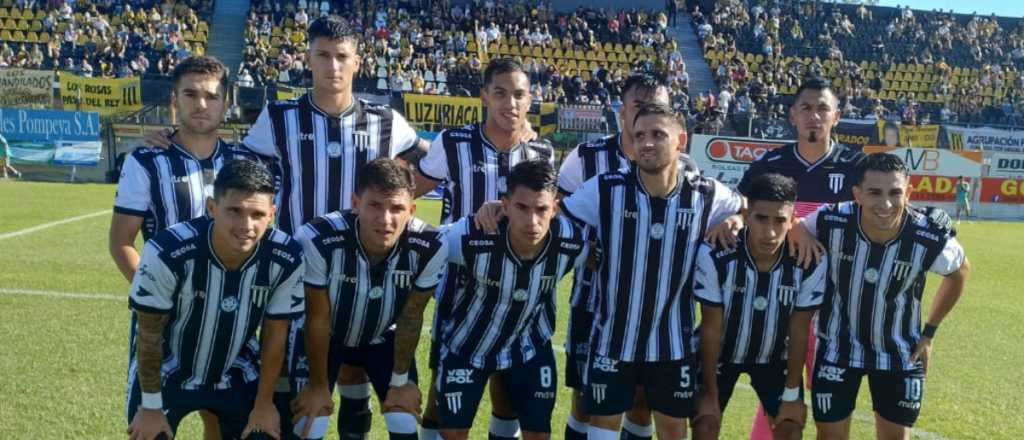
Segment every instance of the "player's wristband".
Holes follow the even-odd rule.
[[[390,387],[400,387],[405,385],[409,382],[408,377],[408,373],[401,374],[393,373],[390,382]]]
[[[926,323],[922,332],[922,336],[932,339],[934,337],[938,327],[937,325],[927,324]]]
[[[785,388],[781,396],[781,401],[786,402],[792,402],[800,400],[800,387],[795,387],[793,388]]]
[[[147,393],[143,392],[141,395],[141,407],[145,409],[154,410],[159,410],[163,408],[162,400],[162,396],[160,392],[152,393]]]

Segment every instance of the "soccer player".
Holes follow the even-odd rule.
[[[397,318],[405,307],[422,308],[432,295],[442,276],[447,260],[447,250],[438,231],[415,217],[414,186],[412,173],[406,165],[390,159],[378,158],[360,169],[350,213],[335,212],[315,219],[301,228],[295,238],[303,244],[306,261],[306,351],[309,363],[310,381],[293,404],[297,426],[302,425],[302,438],[311,438],[309,423],[297,422],[302,417],[312,420],[323,408],[332,406],[331,392],[343,363],[364,370],[368,373],[379,400],[384,401],[390,386],[416,388],[416,371],[412,356],[396,360],[395,353],[405,353],[406,347],[395,347],[395,327]],[[416,439],[419,405],[409,408],[383,408],[391,440]],[[391,370],[402,371],[393,379]]]
[[[635,161],[629,169],[603,174],[589,180],[572,195],[561,201],[562,211],[579,222],[595,228],[603,251],[598,274],[599,291],[586,380],[588,386],[587,411],[591,415],[587,438],[601,440],[617,439],[624,412],[632,407],[635,388],[642,386],[649,406],[653,412],[658,439],[682,439],[686,434],[686,418],[693,415],[696,380],[696,361],[691,344],[695,307],[690,291],[691,269],[701,240],[709,228],[740,211],[743,198],[717,181],[678,170],[678,155],[686,141],[685,120],[670,107],[657,103],[639,108],[633,122],[636,147]]]
[[[529,73],[519,61],[504,58],[491,60],[484,71],[480,97],[486,112],[486,121],[461,128],[443,130],[435,139],[427,154],[419,163],[417,179],[417,196],[424,194],[441,184],[444,194],[441,224],[449,224],[472,214],[486,202],[495,201],[507,193],[507,180],[512,168],[523,161],[538,160],[553,163],[554,153],[551,144],[544,140],[535,139],[527,118],[531,101]],[[489,428],[491,440],[514,438],[520,429],[515,415],[509,406],[509,399],[501,391],[507,387],[500,383],[503,376],[496,376],[491,380],[490,393],[493,412]],[[441,346],[436,340],[443,321],[451,307],[450,298],[463,281],[460,266],[450,265],[439,295],[433,327],[430,366],[435,373]],[[424,437],[431,440],[438,421],[436,410],[436,396],[428,396],[428,403],[423,422]]]
[[[556,367],[550,339],[554,332],[556,289],[559,280],[587,257],[587,244],[580,229],[565,218],[557,216],[557,195],[555,169],[545,161],[525,161],[513,167],[507,178],[508,192],[500,199],[506,218],[493,233],[477,227],[472,215],[448,226],[446,232],[450,261],[465,267],[466,281],[453,295],[452,308],[441,330],[442,355],[436,383],[442,437],[447,440],[466,439],[488,378],[498,374],[522,425],[524,439],[550,438],[550,421],[557,391]],[[422,315],[421,305],[418,311],[408,307],[405,312],[410,320]],[[404,333],[415,339],[416,328]],[[400,345],[415,349],[415,343]]]
[[[2,178],[7,179],[11,173],[16,177],[21,178],[21,173],[11,165],[11,159],[12,155],[8,141],[1,133],[0,136],[0,171],[2,171]]]
[[[970,184],[963,176],[959,176],[955,184],[956,210],[956,221],[958,225],[960,221],[961,212],[965,213],[966,218],[970,218],[971,214],[970,197],[971,189]]]
[[[128,433],[131,439],[151,440],[160,435],[172,438],[182,417],[193,411],[208,410],[217,416],[223,438],[243,438],[260,431],[279,439],[280,423],[272,399],[287,334],[288,322],[304,312],[301,280],[303,269],[301,246],[286,234],[269,227],[275,213],[273,176],[263,166],[248,160],[234,160],[224,165],[215,181],[213,196],[207,200],[208,216],[182,222],[156,234],[145,246],[132,285],[129,304],[138,317],[136,360],[129,366]],[[256,340],[256,328],[261,327],[262,346]]]
[[[127,155],[123,165],[114,204],[114,211],[109,230],[109,253],[125,279],[131,282],[141,259],[134,243],[140,231],[146,241],[157,233],[172,225],[205,215],[207,198],[213,194],[214,178],[226,162],[232,159],[250,159],[270,163],[268,159],[229,145],[219,138],[217,131],[227,109],[226,101],[228,70],[218,59],[205,56],[193,56],[182,60],[172,72],[171,104],[180,122],[178,130],[171,135],[169,148],[140,148]],[[216,419],[206,412],[201,410],[207,440],[216,440],[219,427]],[[130,339],[134,341],[135,318],[133,314]],[[135,349],[130,349],[129,358],[133,357]]]
[[[636,73],[627,78],[622,85],[623,104],[619,114],[621,132],[593,141],[580,144],[566,156],[560,168],[558,179],[559,192],[563,196],[571,195],[587,180],[601,174],[629,167],[636,151],[632,121],[638,109],[643,105],[653,103],[670,104],[670,90],[664,79],[649,73]],[[566,347],[566,385],[574,390],[572,406],[565,430],[565,438],[569,440],[586,439],[588,419],[585,409],[585,399],[583,379],[589,353],[589,340],[593,319],[594,272],[585,266],[576,268],[570,300],[570,308]],[[624,421],[622,434],[624,439],[649,439],[652,433],[650,413],[643,398],[643,393],[638,390],[634,407],[628,412]],[[696,165],[686,154],[680,154],[682,171],[697,171]]]
[[[802,399],[801,375],[812,313],[821,303],[825,287],[826,262],[822,261],[810,270],[804,270],[788,250],[785,237],[793,225],[797,187],[793,180],[778,174],[761,174],[752,180],[746,195],[748,206],[743,215],[746,227],[741,230],[736,248],[715,250],[710,244],[701,245],[694,270],[694,293],[701,306],[700,342],[702,386],[698,400],[698,415],[693,422],[695,440],[717,439],[721,418],[741,373],[749,374],[754,389],[768,414],[775,419],[773,434],[778,439],[800,439],[807,412]]]
[[[829,268],[826,291],[818,323],[818,352],[813,375],[812,404],[819,439],[849,439],[850,421],[862,379],[866,376],[872,396],[878,438],[910,438],[912,427],[921,409],[926,372],[937,328],[962,295],[971,267],[949,223],[936,222],[929,210],[910,206],[909,171],[901,159],[893,154],[878,153],[867,156],[862,165],[862,172],[853,191],[856,201],[824,206],[800,223],[828,249]],[[928,271],[943,276],[923,330],[921,326],[921,301]]]
[[[767,152],[747,169],[737,189],[742,193],[746,193],[751,183],[757,176],[767,173],[777,173],[796,180],[798,193],[795,205],[795,218],[802,218],[824,204],[852,201],[852,187],[857,175],[859,163],[863,160],[864,154],[834,140],[831,133],[839,122],[841,114],[838,98],[827,80],[820,77],[811,77],[804,80],[798,88],[794,101],[789,110],[789,121],[796,127],[798,141]],[[770,423],[763,408],[759,408],[752,427],[751,440],[763,440],[772,438]],[[813,367],[814,353],[814,338],[809,338],[805,358],[808,375]],[[806,268],[815,250],[809,249],[794,249],[790,250],[795,254]]]

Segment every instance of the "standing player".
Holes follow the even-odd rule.
[[[393,354],[405,352],[406,347],[395,347],[395,323],[404,307],[422,308],[440,282],[447,259],[447,250],[438,231],[413,216],[415,210],[413,177],[408,167],[396,161],[380,157],[362,167],[358,175],[352,213],[335,212],[315,219],[301,228],[295,238],[303,244],[306,261],[305,279],[307,300],[306,335],[310,380],[293,405],[296,422],[301,417],[311,418],[333,405],[331,395],[334,383],[343,364],[362,369],[368,373],[379,400],[384,401],[390,386],[416,388],[416,369],[412,357],[396,359]],[[392,440],[416,438],[418,406],[408,408],[385,407],[384,417]],[[308,423],[300,423],[304,438],[310,438]],[[392,378],[392,369],[402,373]]]
[[[484,72],[481,100],[486,111],[486,121],[461,128],[444,130],[435,139],[426,155],[419,163],[416,187],[418,196],[429,192],[440,184],[443,188],[443,209],[441,223],[448,224],[472,214],[486,202],[497,200],[507,192],[507,180],[512,168],[523,161],[538,160],[553,163],[554,157],[553,149],[549,142],[542,140],[529,140],[533,135],[527,117],[531,102],[529,72],[517,61],[505,58],[490,61]],[[502,391],[501,377],[495,376],[489,388],[493,412],[489,431],[491,439],[514,438],[519,429],[516,417]],[[461,287],[461,269],[451,264],[441,289],[433,327],[430,366],[436,371],[440,347],[436,339],[446,314],[451,306],[450,301],[455,289]],[[425,437],[431,439],[438,420],[436,412],[436,396],[428,396],[428,405],[423,422]]]
[[[494,234],[478,228],[471,215],[446,228],[450,262],[465,267],[466,283],[453,293],[451,310],[441,329],[442,356],[436,383],[442,436],[447,440],[466,439],[488,379],[493,374],[504,378],[501,383],[521,421],[524,439],[550,438],[550,421],[557,391],[556,366],[550,339],[554,332],[556,290],[558,281],[587,257],[587,246],[581,231],[567,219],[557,216],[556,173],[551,165],[542,161],[526,161],[514,166],[507,179],[508,191],[501,199],[507,221],[501,222]],[[422,315],[422,305],[419,310],[405,309],[408,316]],[[415,338],[415,331],[408,331],[409,338]],[[402,345],[414,350],[415,343]]]
[[[303,313],[301,246],[284,233],[268,227],[275,215],[273,177],[263,166],[250,161],[236,159],[224,165],[214,184],[214,195],[207,201],[208,215],[171,226],[147,242],[131,288],[130,305],[138,316],[137,359],[130,367],[127,413],[130,439],[152,440],[161,434],[172,438],[182,417],[193,411],[208,410],[217,416],[223,438],[243,438],[254,432],[263,432],[278,439],[280,427],[272,396],[284,350],[288,321]],[[255,341],[256,327],[261,327],[262,346]]]
[[[955,185],[956,209],[956,221],[958,225],[960,222],[961,211],[966,214],[966,218],[970,218],[971,214],[970,198],[971,190],[970,184],[963,176],[959,176]]]
[[[693,415],[696,361],[691,344],[694,316],[693,298],[689,295],[690,271],[702,238],[710,227],[735,214],[743,206],[741,197],[716,181],[690,173],[681,173],[677,165],[679,151],[686,142],[685,121],[669,106],[652,104],[641,107],[633,121],[637,160],[629,169],[603,174],[589,180],[576,192],[561,201],[563,211],[571,217],[596,229],[603,251],[599,270],[597,307],[595,312],[586,382],[590,390],[587,400],[587,410],[591,418],[587,438],[601,440],[618,439],[623,413],[632,407],[634,390],[642,385],[660,439],[680,439],[686,435],[685,418]]]
[[[908,438],[921,407],[926,372],[936,330],[963,293],[971,267],[950,225],[935,222],[928,210],[909,206],[910,172],[898,156],[882,153],[868,155],[862,165],[863,171],[853,192],[856,201],[824,206],[801,222],[808,232],[821,240],[828,250],[829,268],[826,291],[818,323],[819,350],[813,376],[812,403],[819,439],[849,439],[850,423],[862,377],[867,376],[872,396],[878,438]],[[920,313],[922,296],[928,271],[943,276],[923,330]]]
[[[2,172],[2,178],[7,179],[11,173],[16,177],[21,178],[21,173],[11,165],[11,159],[12,155],[8,141],[1,133],[0,136],[0,172]]]
[[[561,166],[558,177],[558,188],[562,196],[570,196],[587,180],[601,174],[629,167],[636,153],[632,122],[638,109],[644,105],[654,103],[670,105],[669,86],[662,79],[650,73],[636,73],[625,79],[622,88],[623,104],[619,114],[620,133],[579,145],[567,155]],[[594,272],[585,266],[576,268],[570,302],[569,322],[566,346],[566,385],[575,390],[571,410],[565,430],[565,438],[569,440],[586,439],[588,418],[584,409],[585,400],[583,378],[589,352],[589,340],[593,319],[592,304],[594,284]],[[624,439],[649,439],[652,432],[650,414],[642,393],[638,390],[634,407],[627,413],[622,432]],[[696,171],[697,167],[687,155],[681,154],[682,171]]]
[[[754,389],[768,414],[774,418],[773,437],[777,439],[800,439],[807,412],[802,400],[801,375],[809,326],[813,312],[821,303],[824,292],[826,263],[821,261],[811,270],[803,270],[785,245],[787,234],[793,225],[797,187],[793,180],[777,174],[762,174],[751,181],[747,195],[748,209],[743,215],[746,227],[740,232],[738,244],[734,249],[714,250],[708,243],[701,246],[694,271],[694,294],[701,303],[701,322],[700,326],[702,386],[698,400],[698,415],[694,422],[694,439],[717,439],[722,414],[730,399],[739,376],[743,373],[749,374]]]
[[[239,158],[267,161],[245,150],[235,148],[219,139],[218,130],[227,108],[226,100],[228,69],[217,59],[205,56],[194,56],[181,60],[172,73],[171,105],[175,110],[181,125],[171,137],[170,148],[138,148],[126,157],[119,182],[109,234],[109,253],[126,280],[131,281],[137,269],[140,258],[135,242],[140,230],[146,241],[165,228],[206,214],[206,199],[212,195],[215,176],[228,160]],[[216,440],[219,427],[216,418],[201,410],[207,440]],[[135,319],[133,314],[129,341],[134,341]],[[132,347],[129,356],[131,361],[135,351]]]
[[[794,101],[789,111],[789,120],[796,128],[798,141],[769,151],[752,164],[745,173],[738,187],[740,193],[746,193],[755,177],[767,173],[777,173],[797,181],[798,193],[795,205],[795,217],[799,218],[807,215],[825,203],[835,203],[852,200],[852,189],[863,154],[833,140],[832,131],[838,123],[841,115],[838,99],[827,80],[819,77],[806,78],[798,88]],[[763,440],[772,438],[770,425],[763,408],[759,409],[752,428],[751,440]],[[810,338],[805,355],[808,375],[813,365],[814,353],[814,338]],[[812,254],[803,250],[790,249],[799,256]]]

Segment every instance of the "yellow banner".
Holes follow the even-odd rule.
[[[301,96],[306,93],[308,89],[301,87],[294,87],[281,84],[276,85],[276,100],[285,100],[297,98]]]
[[[403,97],[405,110],[404,115],[411,124],[425,124],[434,125],[437,129],[463,126],[467,124],[482,122],[484,117],[484,110],[480,98],[412,94],[406,93]],[[552,134],[557,128],[557,105],[553,103],[532,104],[527,119],[542,137]]]
[[[63,108],[67,110],[96,111],[104,116],[137,111],[142,108],[142,103],[140,79],[136,77],[114,79],[110,78],[87,78],[63,72],[59,72],[59,78]]]
[[[904,125],[882,120],[877,123],[879,139],[887,146],[892,147],[904,147],[937,148],[940,130],[940,125],[933,124],[925,125]]]

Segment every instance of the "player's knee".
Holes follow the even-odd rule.
[[[218,417],[212,412],[205,410],[200,410],[199,415],[203,424],[203,436],[204,440],[221,440],[220,426]]]
[[[575,392],[573,398],[570,411],[572,416],[578,421],[584,423],[589,423],[590,418],[585,409],[586,407],[586,398],[581,392]]]
[[[460,429],[446,429],[440,431],[441,437],[445,440],[467,440],[469,432],[468,430]]]
[[[774,440],[798,440],[802,439],[802,429],[798,424],[790,420],[784,420],[775,426],[772,431],[773,437]]]
[[[849,434],[842,423],[817,423],[816,428],[817,433],[816,438],[818,440],[848,440]]]
[[[693,424],[693,436],[694,440],[711,440],[718,439],[719,433],[719,425],[709,418],[705,417],[697,420]]]
[[[337,380],[339,385],[356,385],[368,383],[370,381],[363,368],[346,365],[342,365],[339,372]]]
[[[547,440],[551,438],[550,433],[523,431],[522,434],[522,440]]]

